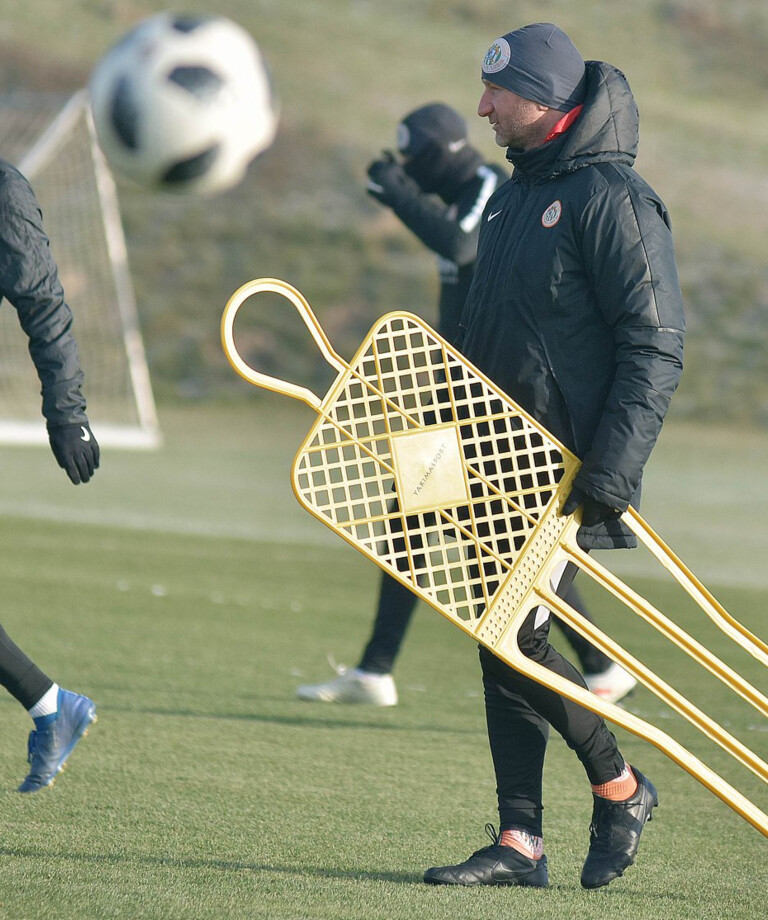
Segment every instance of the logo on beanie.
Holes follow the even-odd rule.
[[[410,132],[408,126],[402,122],[397,125],[397,149],[403,154],[409,147],[411,140]]]
[[[542,215],[541,220],[542,225],[546,228],[550,228],[556,225],[561,217],[562,207],[560,200],[556,200],[546,208]]]
[[[511,50],[509,44],[506,39],[502,37],[495,40],[491,45],[486,53],[482,66],[483,73],[494,74],[504,69],[509,63],[511,56]]]

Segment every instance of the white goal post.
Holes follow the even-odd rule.
[[[0,96],[0,156],[15,165],[29,179],[38,198],[67,301],[73,311],[75,336],[84,373],[88,416],[101,445],[150,449],[160,444],[160,434],[145,353],[139,325],[114,181],[96,141],[86,92],[81,90],[62,104],[62,96],[15,92]],[[0,304],[0,443],[48,443],[41,412],[40,385],[28,351],[28,344],[12,306]]]

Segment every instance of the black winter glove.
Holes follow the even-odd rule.
[[[571,491],[563,507],[563,515],[569,515],[576,511],[578,507],[582,505],[582,526],[591,527],[620,517],[622,511],[610,507],[600,502],[588,495],[578,487],[574,486]]]
[[[78,485],[81,481],[87,483],[99,465],[100,449],[87,421],[83,424],[71,424],[49,427],[48,432],[51,448],[58,463],[66,472],[73,484]]]
[[[403,192],[413,183],[392,154],[385,151],[381,157],[370,164],[367,171],[368,181],[366,188],[369,194],[386,205],[390,205]]]

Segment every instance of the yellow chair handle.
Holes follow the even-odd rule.
[[[224,351],[231,365],[238,374],[250,383],[303,401],[317,411],[323,402],[312,390],[253,369],[242,357],[234,344],[233,326],[238,310],[247,299],[256,293],[269,292],[280,294],[293,304],[327,362],[340,373],[349,367],[334,350],[307,301],[299,291],[285,281],[272,278],[259,278],[246,283],[236,290],[226,303],[221,322],[221,338]]]

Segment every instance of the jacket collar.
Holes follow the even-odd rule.
[[[507,159],[515,166],[515,176],[533,181],[549,178],[598,162],[617,161],[632,165],[636,156],[639,131],[639,117],[635,101],[624,75],[612,65],[597,61],[587,61],[586,66],[586,96],[583,110],[572,124],[566,126],[565,131],[535,148],[525,151],[508,148]]]

